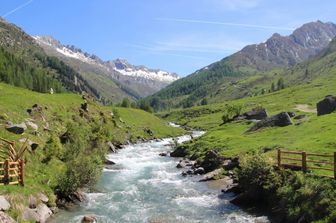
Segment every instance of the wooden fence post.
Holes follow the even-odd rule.
[[[279,148],[278,151],[276,152],[278,152],[277,156],[278,162],[278,167],[281,168],[281,151]]]
[[[20,171],[19,175],[20,183],[21,186],[24,186],[24,160],[22,159],[20,159],[19,163]]]
[[[336,181],[336,152],[334,152],[334,178]]]
[[[7,184],[9,183],[9,161],[7,158],[5,161],[4,171],[5,169],[4,179],[4,183]]]
[[[307,171],[307,156],[306,152],[302,152],[302,170],[305,174]]]

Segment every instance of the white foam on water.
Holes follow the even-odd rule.
[[[147,223],[152,220],[158,219],[158,222],[173,223],[212,223],[229,222],[264,223],[263,218],[257,218],[248,215],[229,203],[228,199],[222,199],[218,197],[218,191],[213,191],[207,187],[205,183],[200,183],[197,176],[191,177],[182,177],[180,169],[175,168],[178,159],[158,156],[160,152],[172,150],[172,146],[176,140],[180,143],[186,142],[193,137],[201,136],[204,132],[194,132],[192,137],[189,135],[178,137],[176,139],[170,138],[158,141],[154,141],[126,146],[117,153],[110,154],[106,157],[117,164],[104,169],[103,176],[96,188],[104,193],[92,193],[88,194],[89,200],[89,205],[82,207],[79,211],[73,212],[67,212],[55,218],[52,222],[58,223],[69,222],[80,222],[83,216],[92,214],[98,217],[98,222],[109,223],[117,222],[134,223]]]

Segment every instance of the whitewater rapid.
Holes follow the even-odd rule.
[[[222,195],[219,190],[215,190],[208,188],[206,183],[198,182],[200,176],[186,177],[181,176],[181,170],[175,169],[178,159],[167,157],[160,157],[159,153],[172,150],[173,139],[169,138],[158,141],[128,145],[117,153],[108,155],[108,159],[116,163],[111,169],[105,169],[101,178],[97,186],[97,190],[101,193],[88,193],[89,203],[84,205],[77,210],[72,212],[63,211],[50,221],[56,223],[72,222],[77,223],[86,215],[93,215],[97,217],[98,222],[107,223],[181,223],[215,223],[219,222],[236,223],[261,223],[268,222],[267,218],[263,217],[254,217],[247,214],[229,202],[233,195],[231,194]],[[187,135],[176,138],[179,144],[191,139],[191,136]],[[197,138],[205,132],[195,131],[192,136]]]

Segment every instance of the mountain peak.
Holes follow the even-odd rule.
[[[239,52],[234,54],[227,59],[233,61],[236,66],[252,66],[259,70],[266,70],[275,67],[283,67],[290,66],[303,61],[321,52],[336,35],[336,25],[330,22],[324,23],[320,21],[316,21],[305,24],[293,31],[293,33],[288,36],[282,36],[275,32],[270,38],[263,43],[250,45],[245,47]]]

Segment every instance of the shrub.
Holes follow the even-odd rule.
[[[227,123],[231,121],[232,121],[233,118],[240,115],[243,108],[243,106],[239,104],[235,104],[237,105],[226,105],[226,108],[224,113],[222,117],[223,124]]]
[[[240,186],[249,196],[256,200],[264,198],[264,196],[275,192],[277,188],[281,185],[281,179],[279,175],[275,171],[273,167],[266,159],[262,154],[255,154],[251,155],[247,155],[243,156],[240,160],[240,169],[237,170],[236,175],[238,181]]]

